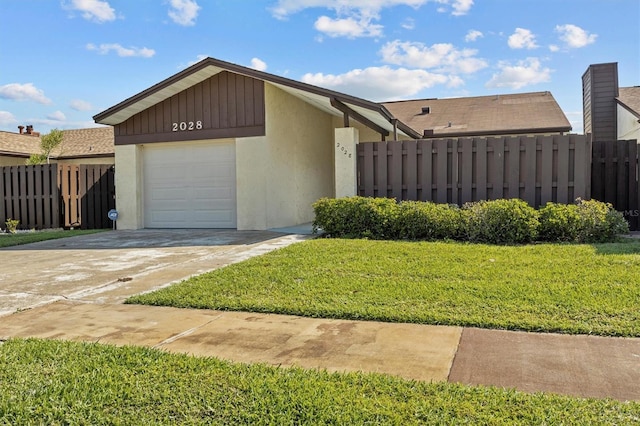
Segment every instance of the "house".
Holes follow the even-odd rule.
[[[446,132],[454,128],[462,135],[568,132],[571,127],[552,96],[546,93],[475,98],[464,106],[464,100],[422,100],[381,104],[211,58],[207,58],[93,117],[96,123],[113,126],[115,142],[116,182],[116,203],[119,214],[117,229],[159,228],[235,228],[241,230],[261,230],[307,223],[313,219],[312,203],[322,197],[338,197],[356,194],[356,143],[384,140],[419,139],[425,134],[455,136]],[[508,116],[504,111],[511,111],[518,124],[510,124],[495,114]],[[539,123],[535,116],[540,110],[545,120]],[[498,130],[490,128],[491,123],[502,123]]]
[[[583,107],[584,129],[585,133],[591,133],[594,141],[636,140],[640,141],[640,86],[628,87],[619,87],[617,63],[591,64],[582,76],[583,90]]]
[[[563,134],[571,131],[571,125],[550,92],[529,93],[442,99],[425,99],[382,103],[393,115],[412,128],[422,133],[424,138],[524,135],[542,135]]]
[[[109,164],[114,164],[115,160],[114,155],[113,128],[108,127],[63,130],[63,142],[51,153],[50,162],[55,163]],[[19,133],[0,131],[0,167],[7,166],[24,165],[31,155],[40,153],[40,133],[34,132],[32,126],[27,126],[25,131],[25,126],[19,126]]]

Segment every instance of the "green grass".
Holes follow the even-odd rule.
[[[250,425],[316,424],[357,425],[466,424],[605,424],[632,425],[640,421],[640,402],[625,403],[606,399],[584,399],[546,394],[530,394],[491,387],[474,387],[445,383],[422,383],[375,374],[353,373],[344,374],[257,365],[236,364],[214,359],[171,354],[147,348],[117,347],[97,344],[15,339],[0,344],[0,424],[142,424],[191,424]]]
[[[402,242],[326,239],[317,239],[295,245],[196,277],[153,293],[133,297],[127,302],[195,308],[282,313],[304,316],[452,325],[519,330],[619,336],[640,336],[640,240],[598,245],[541,244],[522,246],[502,246],[441,242]]]
[[[103,230],[46,230],[42,231],[24,232],[13,234],[0,235],[0,248],[26,244],[43,241],[62,238],[95,233],[99,232],[103,232]]]

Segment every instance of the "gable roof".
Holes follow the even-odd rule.
[[[628,110],[633,114],[640,119],[640,86],[634,86],[632,87],[623,87],[619,88],[619,94],[616,101]]]
[[[381,104],[271,74],[212,58],[207,58],[94,116],[94,121],[101,124],[112,125],[120,124],[132,116],[149,108],[180,92],[223,71],[227,71],[246,76],[267,82],[334,116],[341,116],[348,110],[351,117],[359,121],[369,121],[368,126],[374,125],[392,134],[395,126],[400,133],[413,138],[421,137],[413,129],[399,121]]]
[[[550,92],[534,92],[530,93],[442,99],[425,99],[382,103],[385,107],[399,119],[421,134],[432,136],[472,136],[567,132],[571,131],[571,125]]]
[[[109,157],[114,155],[114,136],[113,127],[104,127],[68,130],[63,130],[63,140],[61,146],[52,151],[51,157],[57,159],[62,159],[96,157]],[[40,153],[40,137],[30,135],[0,131],[0,155],[28,158],[32,154]]]

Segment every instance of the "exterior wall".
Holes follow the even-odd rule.
[[[314,219],[311,204],[319,198],[334,195],[333,182],[333,128],[331,116],[319,110],[274,86],[265,83],[266,136],[236,139],[237,204],[238,212],[238,229],[268,229],[306,223]]]
[[[119,213],[119,217],[117,223],[117,228],[122,230],[131,229],[139,229],[144,226],[143,219],[143,180],[142,157],[143,145],[124,145],[115,147],[115,161],[117,165],[117,173],[115,173],[116,199],[116,208]]]
[[[617,140],[630,140],[635,139],[640,143],[640,125],[638,117],[632,114],[625,108],[619,105],[618,104],[617,125]]]
[[[97,164],[95,165],[102,164],[115,164],[115,156],[111,157],[87,158],[76,158],[68,159],[52,160],[52,163],[65,164]]]
[[[11,166],[25,165],[27,160],[27,158],[16,157],[0,156],[0,167]]]

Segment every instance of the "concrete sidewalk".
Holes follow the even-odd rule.
[[[359,371],[383,373],[423,381],[445,381],[513,388],[528,392],[542,391],[583,397],[612,398],[623,400],[640,400],[640,339],[631,339],[527,333],[454,327],[305,318],[293,316],[236,312],[227,312],[74,301],[61,301],[0,318],[0,339],[28,337],[96,342],[117,345],[139,345],[201,356],[212,356],[238,362],[258,362],[276,365],[326,369],[330,371]]]

